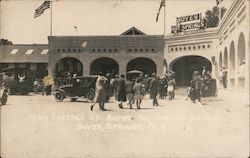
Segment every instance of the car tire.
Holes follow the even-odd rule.
[[[95,97],[95,92],[91,90],[87,92],[85,97],[87,98],[88,102],[93,102]]]
[[[8,97],[8,96],[7,92],[3,92],[1,99],[1,103],[2,105],[6,105]]]
[[[63,93],[59,91],[58,90],[55,94],[55,97],[56,101],[61,102],[63,101],[64,97]]]
[[[71,98],[71,100],[70,98],[71,102],[75,102],[78,98]]]

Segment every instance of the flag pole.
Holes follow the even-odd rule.
[[[53,9],[52,4],[52,0],[50,0],[50,36],[52,36],[52,28],[53,30],[52,25],[52,7]]]
[[[166,0],[163,1],[165,1],[164,4],[164,37],[166,33],[165,31],[166,31],[165,29],[166,25],[165,27],[166,23],[166,19],[165,21],[166,17],[165,19],[166,15]]]

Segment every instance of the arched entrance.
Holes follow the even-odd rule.
[[[157,70],[155,62],[150,59],[146,58],[137,58],[135,59],[134,59],[128,62],[127,67],[127,72],[133,70],[139,70],[143,72],[144,74],[148,74],[150,77],[152,73],[156,73],[157,71],[155,70]]]
[[[230,87],[234,88],[235,84],[235,48],[234,43],[232,40],[230,47],[229,62],[229,73]]]
[[[71,57],[65,57],[67,58],[63,58],[57,61],[55,67],[55,76],[58,77],[65,77],[67,73],[70,73],[71,77],[74,74],[78,74],[76,75],[81,76],[83,75],[83,67],[82,63],[78,59]]]
[[[206,69],[210,71],[210,73],[212,69],[212,65],[211,62],[207,59],[203,57],[199,56],[186,56],[178,58],[171,63],[170,66],[175,72],[175,74],[176,82],[177,86],[189,86],[192,78],[193,72],[196,71],[202,72],[203,66],[206,66]]]
[[[237,56],[237,66],[238,80],[239,88],[244,88],[245,86],[245,76],[246,68],[246,64],[245,57],[246,59],[245,48],[246,50],[245,45],[245,38],[243,33],[241,33],[239,37],[238,43]]]
[[[91,63],[90,72],[91,75],[96,75],[100,73],[101,71],[104,75],[105,74],[109,73],[113,75],[119,74],[119,66],[117,62],[113,59],[109,58],[99,58],[95,60]]]

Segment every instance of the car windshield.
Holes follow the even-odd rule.
[[[84,78],[80,77],[82,78],[71,78],[65,79],[64,84],[65,82],[64,86],[74,86],[79,87],[77,86],[83,87],[87,87],[91,85],[95,79],[94,77],[82,77]]]

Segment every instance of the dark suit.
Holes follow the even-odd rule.
[[[118,80],[118,101],[120,101],[125,102],[126,100],[126,81],[125,80],[121,78],[121,79]]]
[[[150,87],[150,98],[153,99],[153,107],[154,105],[158,106],[159,105],[157,99],[156,98],[158,94],[159,80],[158,80],[154,78],[151,80]]]

